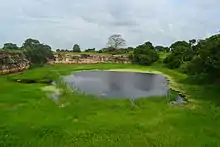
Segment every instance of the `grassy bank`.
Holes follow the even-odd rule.
[[[220,146],[220,133],[218,130],[220,122],[220,109],[219,107],[220,87],[216,85],[197,85],[186,80],[187,76],[176,71],[170,70],[157,65],[149,67],[131,65],[111,64],[96,64],[92,65],[56,65],[30,69],[21,74],[4,76],[0,76],[0,116],[0,146],[49,146],[53,147],[78,146],[86,147],[87,146],[127,146],[166,146],[170,147],[185,146],[189,147],[212,146]],[[84,70],[93,70],[91,69],[111,70],[109,69],[132,70],[146,72],[156,72],[163,73],[171,79],[172,87],[184,92],[190,100],[190,104],[186,106],[177,107],[167,104],[164,97],[159,98],[139,99],[135,101],[135,105],[132,105],[129,100],[101,99],[97,99],[92,96],[70,94],[69,92],[63,92],[59,101],[55,102],[47,97],[48,93],[41,89],[48,85],[40,84],[21,84],[10,81],[16,79],[55,80],[61,75],[68,74],[75,71]]]

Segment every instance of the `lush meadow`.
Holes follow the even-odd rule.
[[[218,130],[220,122],[220,99],[220,86],[216,85],[206,85],[196,84],[193,80],[188,80],[186,75],[177,71],[166,68],[157,64],[147,67],[146,66],[114,64],[94,64],[92,65],[57,65],[40,67],[31,69],[19,74],[0,76],[0,146],[28,146],[54,147],[79,146],[85,147],[90,146],[100,147],[107,146],[126,146],[135,146],[139,147],[144,146],[153,146],[157,147],[162,146],[175,147],[180,146],[195,147],[208,146],[212,147],[216,146],[220,146],[220,133]],[[14,79],[35,79],[36,81],[49,80],[58,80],[61,75],[69,74],[72,72],[82,70],[92,70],[94,69],[104,70],[115,69],[146,72],[164,73],[170,79],[171,87],[184,93],[187,97],[189,101],[188,105],[172,106],[166,101],[166,97],[146,98],[135,100],[135,104],[131,104],[130,99],[100,99],[93,96],[72,94],[68,88],[62,87],[56,87],[61,89],[61,95],[59,101],[54,101],[48,97],[49,92],[43,89],[50,89],[51,85],[41,84],[27,84],[14,82]]]

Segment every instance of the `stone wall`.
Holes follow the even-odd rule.
[[[54,54],[55,60],[50,62],[52,64],[85,64],[102,63],[130,63],[128,56],[120,55],[108,55],[90,54]]]
[[[16,53],[6,52],[0,51],[0,74],[6,74],[18,72],[28,69],[30,67],[30,63],[25,57],[23,53]]]

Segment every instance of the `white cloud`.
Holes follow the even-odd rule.
[[[99,48],[106,46],[107,39],[112,33],[121,33],[127,41],[128,46],[135,46],[149,40],[155,44],[168,45],[174,41],[179,40],[188,40],[194,38],[202,38],[217,32],[220,30],[220,18],[219,20],[220,10],[218,7],[220,3],[220,0],[156,0],[152,1],[140,0],[95,0],[91,1],[85,0],[54,0],[20,0],[18,1],[10,0],[0,2],[0,45],[2,45],[6,42],[12,42],[20,44],[28,37],[37,38],[42,42],[51,45],[55,48],[71,48],[74,43],[78,43],[84,48],[94,47]]]

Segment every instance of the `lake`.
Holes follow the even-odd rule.
[[[79,90],[84,92],[87,94],[100,96],[104,98],[139,98],[157,96],[163,96],[167,94],[169,89],[169,83],[164,75],[147,73],[127,72],[102,71],[82,71],[80,72],[76,72],[73,74],[63,77],[63,79],[67,85],[75,89],[79,89]]]

